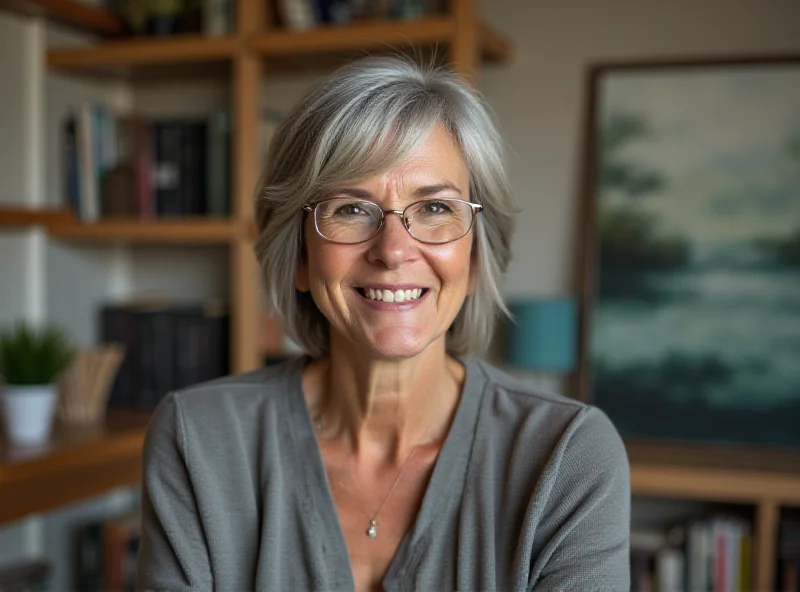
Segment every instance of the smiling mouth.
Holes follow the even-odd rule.
[[[398,303],[414,301],[422,297],[428,290],[428,288],[420,288],[404,290],[397,290],[395,291],[369,288],[357,288],[357,291],[364,297],[371,300],[381,301],[393,303]]]

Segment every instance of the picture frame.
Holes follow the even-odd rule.
[[[719,58],[693,58],[601,63],[589,68],[587,77],[577,278],[580,303],[578,361],[574,387],[580,399],[604,410],[622,435],[632,459],[718,465],[800,467],[800,54]]]

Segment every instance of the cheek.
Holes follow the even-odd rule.
[[[459,242],[442,246],[433,255],[432,260],[443,284],[453,287],[458,286],[464,286],[469,290],[471,282],[471,270],[473,266],[473,262],[471,254],[471,244],[465,240],[463,245]]]
[[[309,255],[308,264],[310,280],[313,292],[322,297],[327,298],[330,293],[339,290],[339,284],[346,276],[353,263],[353,254],[350,249],[344,248],[340,245],[333,245],[328,243],[314,245],[313,252],[309,248]]]

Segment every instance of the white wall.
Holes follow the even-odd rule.
[[[43,127],[40,119],[42,72],[30,69],[31,62],[38,57],[37,47],[42,35],[42,28],[26,24],[17,19],[0,13],[0,79],[3,88],[0,92],[0,128],[3,138],[0,142],[0,205],[36,204],[42,201],[41,173],[37,169],[36,155],[43,143]],[[42,319],[44,304],[42,285],[43,273],[38,262],[43,259],[44,239],[40,232],[30,231],[0,234],[0,327],[21,319],[36,321]]]
[[[800,55],[800,2],[794,0],[577,0],[478,0],[482,15],[516,43],[517,54],[512,64],[483,69],[479,85],[497,114],[512,152],[508,161],[510,178],[522,207],[512,248],[516,256],[510,267],[506,290],[510,295],[553,294],[570,291],[576,253],[579,177],[585,74],[588,65],[597,61],[659,57],[738,54],[792,51]]]

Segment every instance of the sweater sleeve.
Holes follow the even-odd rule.
[[[137,564],[137,590],[211,590],[213,583],[207,545],[193,490],[188,456],[185,444],[180,406],[175,394],[168,394],[155,411],[148,427],[143,454],[142,511],[142,529]]]
[[[543,526],[549,537],[534,563],[530,589],[543,592],[569,590],[623,591],[630,589],[629,537],[630,519],[630,479],[628,459],[624,445],[614,426],[603,412],[593,407],[586,407],[574,420],[564,435],[554,455],[549,477],[551,488],[543,509]]]

